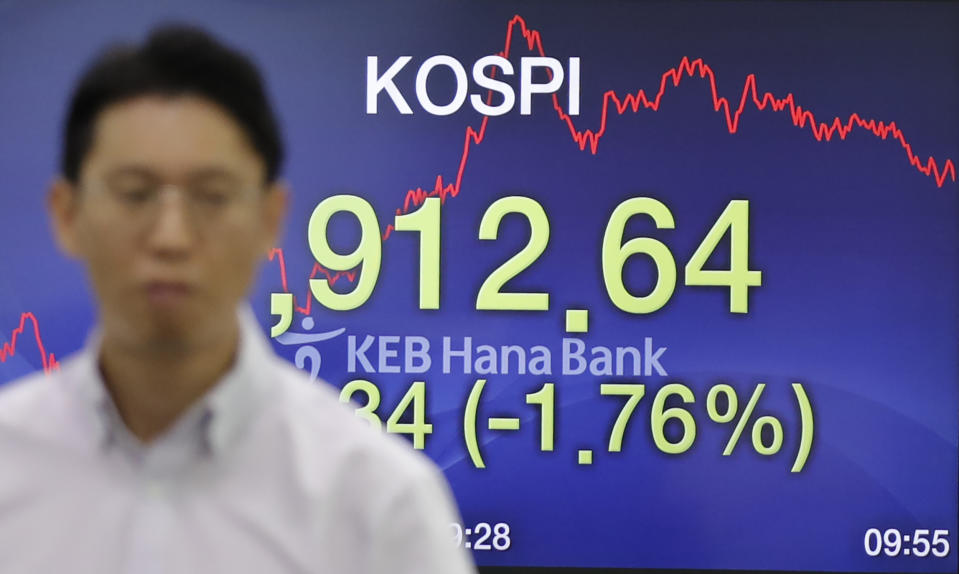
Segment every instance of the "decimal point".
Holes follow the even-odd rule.
[[[589,449],[578,450],[578,464],[583,465],[591,465],[593,461],[593,451]]]
[[[588,333],[588,310],[584,309],[567,309],[565,316],[565,329],[567,333]]]

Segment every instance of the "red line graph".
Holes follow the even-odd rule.
[[[891,138],[899,142],[910,164],[920,173],[933,179],[940,189],[948,180],[956,182],[956,166],[950,158],[940,164],[931,156],[923,163],[895,123],[863,118],[855,112],[844,120],[838,116],[827,122],[819,122],[813,113],[797,104],[792,93],[780,99],[770,92],[760,93],[755,74],[749,74],[745,79],[741,95],[735,108],[728,99],[719,95],[715,71],[700,59],[683,57],[677,66],[662,74],[658,90],[651,99],[643,89],[621,95],[610,89],[604,93],[598,130],[579,129],[561,105],[557,94],[552,95],[553,108],[559,120],[566,124],[572,139],[580,149],[595,155],[606,131],[612,111],[621,116],[630,111],[637,113],[642,110],[657,111],[670,86],[677,87],[683,81],[696,76],[708,81],[714,111],[723,113],[729,134],[738,132],[740,118],[750,102],[759,111],[787,112],[795,128],[808,129],[817,141],[829,141],[838,136],[843,141],[856,127],[884,140]],[[437,175],[432,189],[418,187],[407,191],[401,208],[396,209],[396,214],[405,214],[429,197],[438,197],[443,201],[460,193],[464,175],[472,148],[485,140],[490,117],[484,116],[477,127],[466,126],[461,156],[453,182],[446,182],[442,175]],[[507,24],[504,48],[497,54],[507,59],[512,52],[514,35],[517,29],[531,52],[546,56],[540,31],[529,27],[524,18],[516,14]],[[33,322],[37,343],[43,356],[45,371],[59,367],[53,355],[46,355],[40,335],[38,323],[32,313],[23,313],[19,328],[14,330],[10,344],[4,344],[0,353],[0,362],[15,352],[17,335],[22,333],[27,318]],[[315,262],[310,275],[311,280],[322,273],[332,285],[344,277],[351,282],[356,278],[357,270],[332,272]],[[269,260],[278,262],[283,291],[290,293],[285,258],[282,248],[273,248],[269,254]],[[312,298],[307,288],[304,306],[294,305],[297,312],[307,315],[311,313]],[[382,235],[384,241],[393,233],[393,225],[387,225]]]
[[[19,336],[23,334],[28,320],[32,323],[37,346],[40,351],[44,372],[48,373],[55,369],[59,370],[59,364],[53,353],[47,353],[41,337],[39,325],[37,320],[33,313],[25,312],[21,314],[19,326],[12,332],[9,343],[4,342],[0,349],[0,362],[6,362],[7,358],[15,354]]]
[[[658,91],[651,100],[643,89],[621,96],[611,89],[604,93],[599,129],[595,131],[589,129],[579,130],[561,105],[557,93],[552,95],[553,108],[559,120],[566,123],[571,137],[581,150],[596,155],[599,144],[607,129],[611,102],[617,115],[624,115],[628,110],[637,113],[642,109],[657,111],[670,84],[675,88],[685,79],[698,75],[702,79],[708,79],[714,111],[723,111],[729,133],[734,134],[739,130],[739,121],[748,104],[752,103],[758,110],[787,111],[794,126],[809,129],[817,141],[829,141],[837,135],[843,141],[854,128],[863,129],[885,141],[891,136],[900,143],[911,165],[924,175],[933,178],[939,188],[949,179],[957,181],[954,161],[947,159],[941,166],[931,155],[924,164],[895,123],[863,118],[854,112],[844,121],[837,116],[828,122],[819,122],[812,113],[797,104],[792,93],[781,99],[768,92],[760,94],[754,73],[746,77],[738,105],[734,110],[727,98],[719,96],[715,72],[702,60],[683,57],[678,65],[662,74]],[[429,197],[439,197],[443,203],[450,197],[455,197],[460,193],[464,174],[472,148],[484,141],[490,117],[485,115],[477,128],[466,126],[462,152],[455,178],[452,183],[445,183],[442,175],[437,175],[433,189],[415,188],[407,191],[401,208],[396,209],[396,215],[408,213],[412,207],[418,206]],[[529,27],[524,18],[516,14],[508,23],[504,48],[498,55],[507,58],[511,55],[514,32],[518,27],[530,51],[546,57],[540,32]],[[315,262],[309,278],[322,274],[333,284],[345,276],[350,282],[355,280],[356,270],[332,272]],[[278,260],[283,290],[289,292],[284,254],[280,247],[270,251],[269,260]],[[305,306],[294,305],[297,312],[310,315],[312,299],[307,289]],[[392,224],[386,226],[381,238],[388,239],[394,230]]]

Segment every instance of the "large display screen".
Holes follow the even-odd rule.
[[[57,167],[60,127],[69,90],[84,64],[111,39],[139,40],[156,23],[171,19],[197,22],[253,56],[265,73],[291,151],[283,175],[294,195],[284,238],[267,259],[250,302],[277,351],[317,380],[332,383],[369,423],[405,437],[442,467],[459,503],[463,523],[450,526],[451,541],[469,548],[481,566],[875,572],[956,572],[959,393],[959,4],[907,2],[581,2],[172,2],[148,7],[114,3],[0,3],[0,382],[56,365],[82,344],[96,314],[82,268],[56,252],[44,210],[44,192]]]

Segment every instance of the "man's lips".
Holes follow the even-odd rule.
[[[191,296],[194,290],[188,283],[176,281],[148,281],[144,286],[147,297],[153,304],[162,305],[169,305],[179,303]]]

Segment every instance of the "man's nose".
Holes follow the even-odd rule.
[[[156,211],[149,235],[148,240],[149,247],[158,254],[167,257],[184,257],[192,247],[196,238],[190,210],[189,199],[182,190],[174,186],[166,186],[158,192]]]

